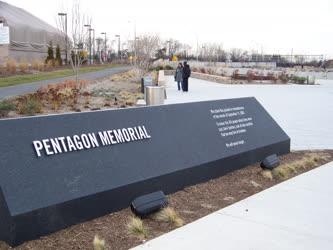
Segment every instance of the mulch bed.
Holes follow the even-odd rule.
[[[194,221],[209,214],[277,184],[285,180],[269,180],[261,175],[261,169],[258,163],[242,169],[213,180],[186,188],[178,192],[168,196],[170,207],[174,208],[186,224]],[[130,209],[123,210],[97,219],[73,226],[45,237],[33,241],[27,242],[15,248],[19,250],[36,249],[55,249],[59,250],[80,249],[93,249],[92,242],[95,235],[106,240],[106,249],[128,249],[142,243],[142,241],[129,234],[127,228],[127,224],[132,215]],[[320,161],[314,166],[308,168],[305,172],[333,160],[333,150],[326,150],[324,151],[297,151],[281,157],[281,164],[288,163],[301,159],[308,153],[313,152],[324,152],[328,154],[329,158]],[[174,227],[166,223],[161,223],[152,218],[144,219],[144,223],[147,227],[149,232],[149,237],[147,240],[157,237],[174,229]],[[0,249],[12,249],[4,243],[0,241]],[[292,174],[289,178],[293,177],[298,174]]]

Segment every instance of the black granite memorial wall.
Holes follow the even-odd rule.
[[[218,177],[232,171],[262,160],[267,156],[274,154],[280,155],[290,152],[290,139],[254,97],[192,103],[69,114],[2,120],[0,124],[1,139],[0,144],[0,239],[15,245],[81,222],[107,214],[129,206],[134,197],[161,190],[168,194],[194,184]]]

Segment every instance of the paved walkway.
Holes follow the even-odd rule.
[[[333,149],[333,80],[319,80],[320,85],[309,86],[299,85],[229,85],[221,84],[190,78],[189,93],[178,92],[173,77],[167,77],[167,92],[168,98],[165,103],[177,103],[219,99],[224,99],[254,96],[264,107],[287,133],[292,138],[291,143],[292,149]]]
[[[64,82],[62,81],[68,80],[75,79],[75,76],[70,76],[68,77],[59,78],[53,79],[40,81],[17,85],[16,86],[4,87],[0,88],[0,99],[1,99],[13,96],[20,95],[33,92],[35,91],[42,86],[50,84]],[[129,66],[126,66],[122,67],[118,67],[106,69],[98,71],[80,74],[79,77],[80,79],[89,80],[93,80],[106,77],[115,74],[127,71],[132,67]]]
[[[152,249],[157,250],[188,250],[216,249],[231,250],[296,250],[333,249],[333,218],[332,214],[333,202],[332,198],[333,188],[332,182],[333,176],[333,162],[321,167],[296,177],[232,205],[185,226],[139,246],[134,250],[147,250]]]

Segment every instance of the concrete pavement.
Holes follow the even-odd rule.
[[[135,250],[170,250],[188,250],[216,249],[235,250],[294,250],[333,249],[333,218],[332,214],[333,202],[332,198],[333,188],[332,182],[333,176],[333,161],[323,166],[289,180],[207,216],[135,248]]]
[[[33,92],[37,90],[42,86],[48,85],[49,84],[58,83],[62,82],[66,80],[70,80],[75,79],[75,76],[71,76],[67,77],[53,79],[40,81],[23,84],[8,87],[4,87],[0,88],[0,99],[8,98],[9,97]],[[127,71],[127,70],[131,69],[131,66],[125,66],[121,67],[118,67],[106,69],[103,70],[86,73],[80,74],[79,77],[80,79],[89,80],[93,80],[106,77],[115,74]]]
[[[221,84],[190,78],[188,93],[179,92],[172,76],[166,78],[167,84],[167,97],[166,104],[173,103],[179,103],[232,98],[247,97],[254,96],[264,107],[292,139],[291,144],[292,149],[296,150],[307,149],[333,149],[333,135],[332,131],[333,117],[333,80],[317,80],[318,85],[254,85],[239,85]]]

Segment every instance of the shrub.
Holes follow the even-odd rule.
[[[18,109],[18,113],[21,114],[25,115],[29,115],[31,116],[42,112],[42,104],[40,100],[33,95],[29,95],[25,97],[24,97],[19,100]]]
[[[0,117],[7,117],[8,113],[11,111],[15,110],[15,105],[9,101],[5,100],[6,101],[1,101],[0,104]]]
[[[58,44],[56,48],[56,53],[55,62],[56,66],[62,66],[62,61],[60,47]]]
[[[50,63],[52,65],[54,65],[55,58],[54,57],[53,44],[51,40],[48,46],[48,55],[45,61],[45,64],[49,64]]]
[[[206,74],[206,69],[204,68],[200,68],[200,73]]]
[[[22,73],[27,73],[27,72],[29,68],[29,66],[27,62],[25,61],[21,61],[19,65],[19,68]]]
[[[292,76],[291,79],[291,81],[297,84],[305,84],[307,80],[307,79],[306,77]]]
[[[6,68],[7,72],[12,73],[10,74],[15,74],[17,69],[17,64],[15,60],[13,59],[8,59],[6,62]]]
[[[141,219],[136,217],[132,217],[130,221],[127,225],[128,230],[130,234],[134,236],[139,238],[140,239],[144,239],[148,237],[148,232]]]
[[[171,67],[173,66],[167,65],[165,66],[165,70],[173,70],[175,68]]]
[[[165,208],[158,213],[157,212],[156,219],[159,221],[170,223],[177,227],[183,226],[184,222],[175,211],[173,208],[168,207],[166,208]]]
[[[278,75],[278,79],[283,83],[288,83],[289,81],[289,76],[285,73],[284,72]]]

